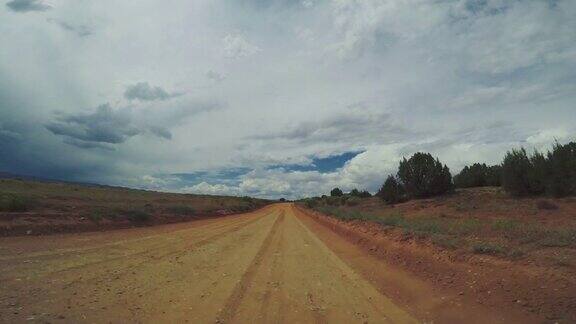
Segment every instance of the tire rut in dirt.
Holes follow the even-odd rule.
[[[114,274],[119,276],[127,272],[132,272],[141,267],[146,265],[150,265],[169,257],[175,257],[187,253],[191,250],[199,248],[216,241],[230,234],[259,221],[272,214],[268,213],[255,218],[218,233],[209,236],[203,239],[186,245],[181,249],[159,255],[154,257],[153,253],[170,247],[171,243],[166,243],[159,247],[152,249],[126,255],[119,256],[106,259],[56,271],[46,274],[43,278],[48,278],[61,275],[63,273],[71,271],[78,271],[90,267],[117,261],[123,261],[131,257],[150,257],[132,264],[125,264],[121,267],[117,268]],[[64,287],[69,287],[81,282],[86,283],[95,281],[110,275],[107,273],[103,273],[87,278],[81,278],[68,283]],[[221,227],[229,227],[230,223],[228,226]]]
[[[222,309],[222,312],[217,317],[216,323],[227,323],[231,322],[235,315],[237,310],[241,303],[243,298],[251,283],[262,261],[265,254],[269,251],[271,246],[270,243],[284,220],[285,216],[284,210],[282,212],[277,219],[276,219],[255,257],[230,295]]]

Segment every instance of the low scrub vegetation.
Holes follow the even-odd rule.
[[[487,242],[480,242],[472,244],[472,249],[473,253],[480,254],[488,254],[493,255],[504,254],[505,250],[505,248],[500,244],[491,243]]]
[[[576,229],[549,228],[541,226],[536,222],[523,222],[508,218],[487,219],[471,218],[448,218],[443,215],[436,215],[408,217],[395,210],[384,215],[375,215],[344,207],[323,205],[314,207],[319,212],[343,221],[358,221],[375,223],[387,228],[400,230],[404,237],[427,240],[443,248],[468,250],[476,254],[488,254],[514,258],[522,256],[523,252],[517,248],[511,248],[512,245],[523,246],[528,249],[554,247],[576,247]]]
[[[169,206],[167,209],[168,212],[172,214],[184,216],[192,216],[196,214],[196,210],[193,208],[187,205],[172,205],[174,206]]]
[[[140,223],[148,221],[152,218],[152,216],[150,212],[144,209],[126,209],[121,212],[123,216],[124,216],[129,220],[132,222]]]
[[[25,212],[31,210],[35,202],[33,199],[25,196],[14,194],[0,194],[0,211],[7,212]]]

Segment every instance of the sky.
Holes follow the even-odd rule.
[[[51,178],[176,192],[297,198],[328,193],[332,187],[377,191],[388,174],[395,173],[400,159],[419,151],[432,152],[456,174],[466,164],[477,162],[499,163],[507,150],[518,147],[545,150],[555,141],[566,142],[576,139],[576,0],[321,0],[117,0],[1,0],[0,5],[0,171]]]

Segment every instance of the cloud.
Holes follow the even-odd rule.
[[[6,6],[10,9],[15,12],[21,12],[42,11],[46,11],[52,8],[50,5],[45,4],[43,0],[13,0],[6,3]]]
[[[301,3],[304,8],[310,8],[314,6],[314,1],[310,0],[302,0]]]
[[[223,39],[223,53],[224,57],[232,59],[239,59],[251,56],[261,51],[259,47],[248,42],[242,35],[238,34],[227,34]]]
[[[154,126],[150,126],[149,129],[153,134],[157,136],[165,139],[170,140],[172,139],[172,133],[167,129],[162,127]]]
[[[409,135],[416,135],[417,132],[408,129],[402,125],[399,121],[395,121],[390,114],[381,112],[375,113],[363,110],[355,110],[333,115],[316,121],[305,121],[298,124],[285,130],[270,134],[266,134],[255,136],[259,139],[281,139],[290,140],[302,143],[309,142],[336,142],[349,144],[354,143],[360,146],[375,142],[384,143],[390,143],[402,137]]]
[[[2,138],[10,140],[17,140],[21,138],[22,136],[19,132],[12,130],[6,127],[4,127],[0,122],[0,138]]]
[[[226,77],[219,73],[212,70],[210,70],[206,73],[206,77],[211,80],[217,83],[224,81],[226,78]]]
[[[523,145],[529,150],[545,146],[548,141],[573,139],[576,95],[576,1],[429,0],[349,0],[321,1],[309,0],[177,1],[168,6],[155,0],[141,0],[139,7],[125,1],[116,2],[113,11],[105,1],[92,1],[88,7],[76,1],[4,1],[10,3],[53,4],[48,26],[45,18],[14,14],[9,5],[0,15],[2,42],[0,61],[0,169],[10,172],[174,191],[190,186],[189,190],[273,197],[296,197],[326,193],[334,186],[376,190],[388,173],[394,173],[400,158],[418,151],[431,152],[457,172],[466,162],[498,163],[506,150]],[[316,162],[351,151],[363,153],[324,168]],[[161,181],[176,173],[183,181]],[[85,111],[107,101],[110,105]]]
[[[64,143],[83,149],[98,149],[110,151],[115,151],[116,149],[111,145],[107,143],[94,142],[88,141],[83,140],[72,137],[65,137],[63,141]]]
[[[67,22],[52,18],[47,19],[48,22],[54,23],[61,27],[65,31],[73,33],[80,37],[84,37],[89,36],[93,34],[93,30],[90,26],[84,25],[78,25],[67,23]]]
[[[189,193],[201,194],[216,195],[231,195],[235,196],[239,195],[239,189],[234,187],[229,186],[224,184],[210,184],[206,182],[202,182],[192,186],[183,187],[180,192]]]
[[[169,93],[162,88],[157,86],[150,86],[148,82],[140,82],[133,85],[128,86],[124,93],[124,97],[129,100],[152,101],[159,100],[163,101],[181,95],[177,93]]]
[[[93,143],[98,143],[119,144],[140,133],[139,129],[133,126],[130,116],[119,111],[114,111],[108,103],[97,107],[95,112],[89,113],[66,115],[59,116],[54,122],[49,123],[45,126],[52,134],[63,136],[68,139],[71,144],[78,146],[84,145],[83,148],[96,147]]]

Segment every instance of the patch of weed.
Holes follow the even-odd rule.
[[[503,232],[513,232],[517,231],[520,226],[520,222],[516,220],[512,219],[504,218],[500,218],[493,221],[491,227],[494,231]]]
[[[548,200],[540,200],[536,203],[536,207],[540,210],[555,210],[559,209],[559,206],[552,202]]]
[[[104,218],[102,214],[96,211],[89,213],[87,216],[88,219],[94,222],[99,222]]]
[[[443,248],[454,250],[458,248],[462,245],[462,242],[457,238],[449,236],[441,235],[434,235],[431,240],[436,245]]]
[[[175,205],[167,207],[167,211],[170,213],[183,216],[191,216],[196,214],[196,210],[193,208],[189,206],[185,205]]]
[[[127,217],[127,219],[131,221],[132,222],[145,222],[150,220],[152,215],[148,212],[142,209],[127,209],[122,211],[122,214]]]
[[[25,212],[31,210],[35,202],[32,198],[20,195],[14,194],[2,194],[0,197],[0,211],[11,212]]]
[[[485,242],[476,242],[478,243],[474,243],[471,247],[473,253],[478,254],[484,254],[493,255],[504,254],[505,250],[505,249],[502,245],[493,243]]]

